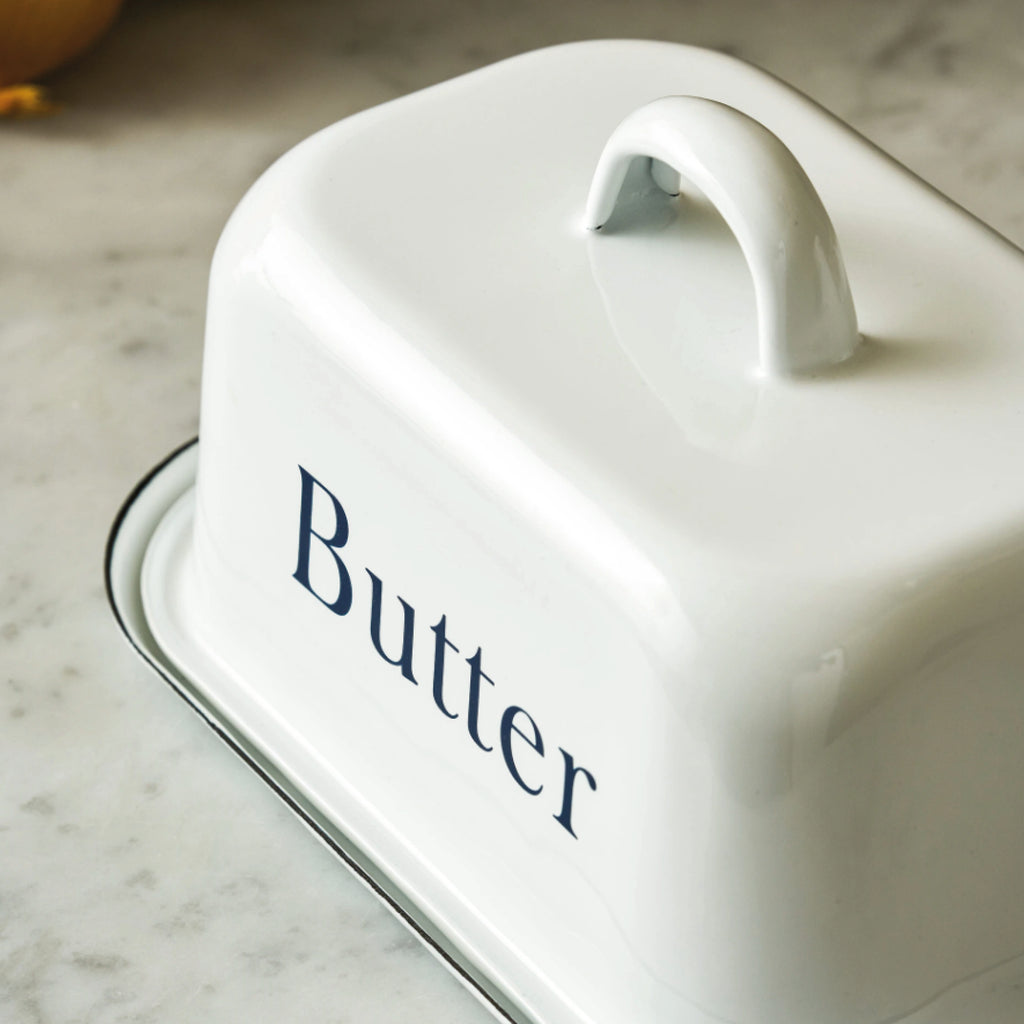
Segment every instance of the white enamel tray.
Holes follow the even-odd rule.
[[[223,711],[218,703],[225,685],[214,664],[206,664],[206,674],[187,676],[169,659],[154,636],[154,630],[172,632],[178,628],[163,580],[170,585],[174,575],[175,549],[183,541],[182,528],[191,522],[198,444],[194,438],[170,454],[137,485],[125,502],[112,527],[105,556],[105,575],[108,597],[121,630],[140,657],[190,705],[213,731],[242,759],[367,888],[374,892],[450,971],[463,982],[498,1019],[528,1024],[533,1020],[494,985],[464,953],[454,946],[417,904],[332,821],[275,764],[273,752],[260,749]],[[178,634],[183,648],[193,650],[198,661],[203,655],[185,635]],[[150,605],[143,598],[148,576]]]

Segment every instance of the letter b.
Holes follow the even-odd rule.
[[[350,610],[352,602],[352,584],[348,571],[337,551],[347,543],[349,532],[348,520],[341,504],[330,491],[303,468],[298,466],[301,476],[301,494],[298,548],[298,563],[293,577],[317,599],[337,615],[345,615]],[[327,599],[315,590],[310,581],[310,568],[311,540],[315,536],[327,549],[334,561],[338,575],[338,592],[334,600]],[[320,489],[330,500],[333,507],[335,524],[333,535],[329,537],[315,531],[313,525],[314,486]]]

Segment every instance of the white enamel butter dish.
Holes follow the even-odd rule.
[[[1024,366],[1022,254],[786,85],[723,55],[666,44],[600,41],[532,53],[363,113],[322,131],[285,156],[248,192],[223,234],[211,275],[200,444],[174,456],[133,495],[115,529],[107,562],[112,599],[131,638],[238,750],[505,1015],[524,1024],[997,1024],[1024,1019]]]

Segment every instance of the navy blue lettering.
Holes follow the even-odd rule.
[[[484,744],[479,735],[478,723],[480,696],[480,686],[481,680],[485,680],[493,686],[495,682],[481,670],[482,649],[478,647],[476,653],[466,660],[471,668],[467,717],[467,725],[469,733],[474,742],[484,751],[490,751],[494,748]]]
[[[554,817],[574,838],[578,838],[572,826],[572,817],[574,790],[576,775],[582,773],[592,791],[596,791],[597,785],[595,778],[587,769],[575,765],[573,757],[562,748],[558,748],[563,756],[565,763],[562,804],[560,812]]]
[[[401,655],[397,658],[391,658],[384,652],[381,642],[382,582],[373,572],[367,569],[372,585],[370,632],[373,644],[381,658],[393,665],[401,667],[402,675],[416,685],[412,667],[415,610],[399,596],[397,598],[403,609],[403,627]]]
[[[520,787],[532,795],[537,795],[542,791],[543,785],[532,787],[525,781],[519,771],[513,756],[512,747],[512,734],[518,735],[535,751],[543,758],[544,752],[543,741],[537,725],[530,715],[520,707],[510,705],[503,714],[500,726],[500,738],[502,753],[508,770]],[[532,731],[532,736],[522,731],[515,723],[516,716],[521,716],[526,719]]]
[[[443,699],[444,666],[445,662],[445,648],[447,647],[459,654],[459,650],[446,636],[446,616],[442,615],[438,623],[430,628],[435,633],[435,652],[433,678],[433,698],[438,709],[447,717],[451,719],[457,718],[458,714],[449,710],[446,706]]]
[[[337,497],[300,465],[301,484],[297,565],[292,577],[335,615],[347,616],[353,603],[353,583],[340,551],[349,542],[349,523],[345,511]],[[487,746],[479,733],[483,682],[496,689],[495,681],[482,669],[482,647],[478,647],[473,655],[465,659],[470,668],[465,718],[468,734],[477,748],[490,753],[498,746],[507,771],[518,786],[529,795],[540,795],[546,784],[537,780],[545,766],[545,745],[537,722],[522,706],[507,705],[497,720],[489,708],[484,711],[489,735],[497,724],[497,743]],[[369,634],[376,652],[386,663],[400,668],[403,677],[416,685],[414,673],[415,609],[398,594],[393,595],[402,609],[401,650],[393,657],[385,652],[382,640],[383,581],[369,569],[365,570],[371,581]],[[459,713],[450,707],[462,703],[446,690],[445,670],[448,652],[461,653],[449,638],[447,617],[444,613],[430,629],[434,635],[431,693],[436,707],[447,719],[458,719]],[[560,811],[552,817],[574,838],[579,838],[572,823],[577,780],[581,775],[591,792],[598,789],[595,776],[563,748],[557,747],[563,759]],[[389,628],[389,643],[393,645],[397,628],[394,622]],[[337,583],[332,585],[332,560]]]
[[[348,542],[349,526],[345,512],[335,495],[299,465],[301,480],[301,489],[297,567],[292,577],[331,611],[340,616],[347,614],[352,605],[352,587],[349,573],[337,551]],[[311,540],[314,536],[322,543],[333,558],[338,572],[338,592],[332,601],[316,592],[310,582],[310,568]],[[335,525],[333,534],[328,537],[313,530],[314,487],[319,488],[329,499],[333,507]]]

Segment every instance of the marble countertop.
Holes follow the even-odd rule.
[[[570,39],[611,36],[663,38],[719,48],[764,66],[807,92],[1018,244],[1024,241],[1024,8],[1015,0],[870,0],[836,3],[813,0],[567,0],[295,1],[286,5],[259,0],[135,0],[102,46],[50,83],[66,109],[51,120],[0,123],[0,511],[0,1019],[12,1022],[284,1021],[373,1022],[428,1021],[469,1024],[491,1018],[123,643],[106,603],[101,565],[107,530],[124,496],[152,464],[196,431],[206,276],[217,235],[242,192],[277,155],[322,125],[373,104],[523,50]]]

